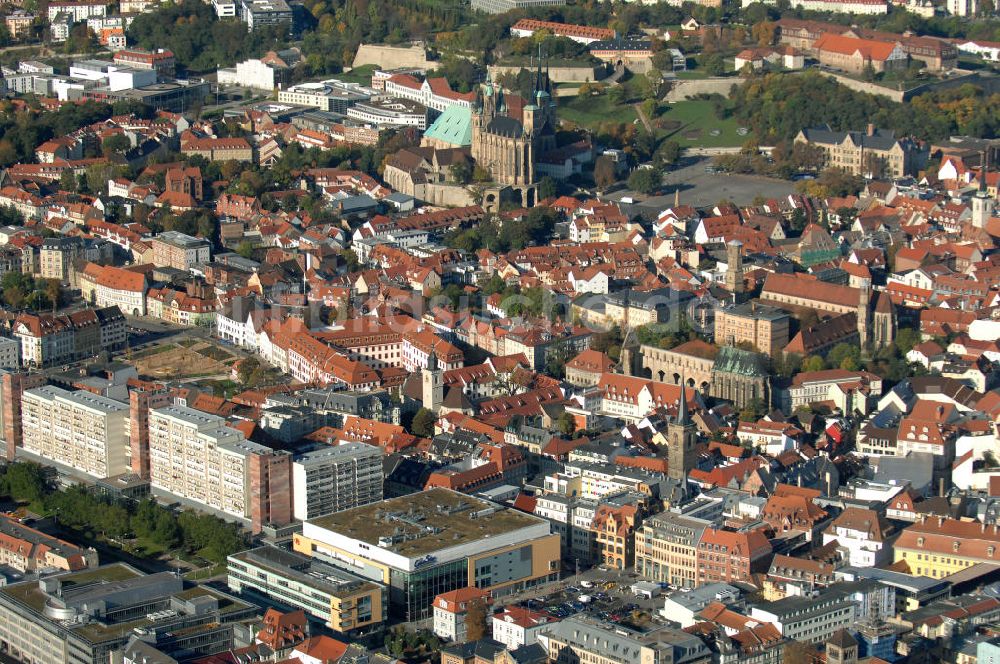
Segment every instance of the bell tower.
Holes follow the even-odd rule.
[[[678,481],[683,489],[686,485],[687,477],[690,470],[694,469],[696,465],[696,450],[697,434],[694,424],[690,422],[687,399],[687,389],[685,377],[681,376],[680,393],[676,418],[668,423],[666,435],[668,448],[667,452],[668,476]]]
[[[870,285],[864,284],[859,290],[859,301],[857,309],[857,325],[859,340],[859,345],[861,349],[862,355],[866,355],[870,342],[869,315],[871,294]]]
[[[988,152],[984,152],[982,158],[982,167],[980,173],[978,190],[971,200],[972,222],[975,228],[984,229],[992,216],[993,208],[993,202],[988,194],[986,181],[988,170]]]
[[[437,357],[435,352],[431,350],[428,359],[427,367],[421,371],[422,381],[422,395],[423,407],[436,413],[440,411],[443,401],[443,372],[439,366]]]
[[[733,239],[728,242],[726,246],[727,260],[727,270],[725,274],[725,285],[727,289],[731,293],[736,304],[741,303],[745,296],[745,286],[743,276],[742,249],[742,244],[739,240]]]

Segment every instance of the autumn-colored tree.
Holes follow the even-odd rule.
[[[594,173],[595,182],[599,188],[605,188],[617,181],[616,168],[615,163],[608,155],[602,155],[596,159]]]
[[[472,599],[468,604],[465,618],[466,634],[466,638],[468,642],[477,641],[486,637],[487,632],[488,605],[486,600],[481,598]]]
[[[774,44],[776,39],[776,26],[775,22],[765,21],[754,25],[751,32],[753,40],[760,46],[764,47]]]

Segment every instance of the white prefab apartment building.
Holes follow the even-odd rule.
[[[104,478],[127,472],[130,466],[129,425],[129,408],[127,404],[85,391],[68,391],[55,386],[48,385],[25,391],[22,398],[23,451],[95,478]]]
[[[241,432],[226,425],[223,418],[182,406],[169,407],[151,410],[149,417],[149,451],[151,488],[242,519],[246,517],[249,503],[248,496],[246,457],[251,452],[266,453],[271,450],[246,440]]]
[[[383,482],[382,453],[380,448],[363,443],[354,442],[332,447],[325,447],[296,457],[292,464],[293,517],[302,521],[381,501],[383,496]]]

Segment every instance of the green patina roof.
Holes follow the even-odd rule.
[[[748,376],[767,376],[766,362],[761,354],[732,346],[724,346],[718,351],[713,368],[713,372],[722,372]]]
[[[424,137],[431,138],[459,147],[471,145],[472,135],[472,114],[470,109],[457,105],[450,105],[432,124],[425,132]]]

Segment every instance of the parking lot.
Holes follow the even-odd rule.
[[[651,622],[659,622],[658,612],[663,606],[663,596],[649,598],[635,596],[630,587],[639,580],[633,572],[596,567],[574,575],[571,562],[568,575],[559,582],[536,588],[505,599],[504,603],[513,603],[538,611],[545,611],[560,619],[581,613],[586,613],[601,620],[633,627],[641,627]]]
[[[680,204],[698,207],[713,206],[724,199],[739,205],[748,205],[758,196],[765,198],[779,198],[795,192],[795,182],[760,176],[707,172],[713,161],[707,157],[685,157],[678,167],[664,174],[663,181],[663,195],[651,197],[638,196],[626,190],[619,191],[607,197],[612,200],[619,200],[625,196],[634,196],[638,199],[645,199],[636,206],[659,211],[674,205],[675,190],[679,190]]]

